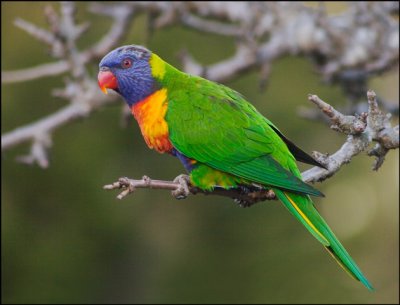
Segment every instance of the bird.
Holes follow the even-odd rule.
[[[273,191],[277,197],[289,211],[324,247],[348,274],[363,284],[370,290],[375,290],[355,262],[316,209],[310,196],[324,197],[323,193],[303,181],[295,160],[321,167],[325,167],[293,143],[269,120],[265,117],[239,93],[224,85],[196,76],[182,72],[162,59],[155,53],[140,45],[124,45],[113,50],[103,57],[99,64],[98,85],[105,94],[109,88],[123,97],[139,126],[145,141],[149,148],[161,153],[169,154],[179,159],[190,177],[190,184],[204,191],[211,191],[217,188],[228,189],[253,190],[257,188]]]

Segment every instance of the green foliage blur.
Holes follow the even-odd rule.
[[[126,128],[121,127],[122,99],[120,104],[105,108],[86,119],[62,127],[54,133],[50,167],[45,170],[16,163],[14,158],[29,151],[27,143],[2,153],[1,215],[2,223],[2,303],[380,303],[395,303],[399,301],[399,193],[398,150],[389,153],[382,168],[377,172],[370,170],[373,159],[364,154],[357,157],[332,178],[317,186],[327,197],[315,200],[317,207],[376,289],[373,293],[348,276],[334,261],[323,248],[287,211],[278,201],[263,202],[247,209],[240,208],[230,199],[199,195],[179,201],[172,198],[168,191],[141,190],[119,202],[116,198],[117,192],[104,191],[101,187],[123,176],[138,178],[145,174],[153,178],[169,180],[183,172],[183,167],[175,158],[149,150],[143,140],[136,122],[132,120]],[[226,85],[238,90],[291,139],[307,151],[335,152],[345,140],[345,136],[332,131],[327,125],[302,119],[297,114],[298,106],[310,106],[306,94],[314,93],[336,106],[347,102],[340,88],[322,83],[306,58],[286,57],[274,63],[266,91],[259,90],[259,79],[256,73],[247,74]],[[233,54],[235,41],[230,38],[196,32],[177,26],[158,31],[149,37],[146,31],[147,15],[138,15],[123,44],[143,44],[174,65],[180,66],[177,55],[184,47],[201,63],[210,64]],[[44,2],[1,2],[2,41],[1,68],[7,70],[26,68],[52,61],[44,45],[13,25],[16,16],[42,26],[46,25],[43,14]],[[66,75],[1,86],[2,134],[52,113],[68,103],[51,95],[53,88],[63,88]],[[79,48],[85,48],[104,35],[112,20],[86,12],[87,3],[79,3],[77,17],[79,22],[90,21],[92,26],[80,42]],[[368,87],[389,100],[398,101],[398,70],[372,79]],[[91,75],[96,78],[97,64],[89,66]]]

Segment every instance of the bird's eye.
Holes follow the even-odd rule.
[[[122,63],[122,68],[126,69],[131,67],[132,65],[132,60],[128,58],[127,58],[123,60]]]

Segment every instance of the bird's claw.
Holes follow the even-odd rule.
[[[187,175],[182,174],[178,176],[172,181],[179,184],[177,188],[175,190],[171,191],[172,196],[173,196],[177,199],[184,199],[191,193],[189,189],[190,179]]]
[[[249,207],[255,203],[249,196],[246,196],[252,192],[252,190],[248,187],[244,185],[240,185],[239,184],[238,189],[240,196],[239,198],[235,198],[234,200],[240,207],[244,208]]]
[[[265,200],[269,200],[276,199],[275,193],[271,190],[267,190],[257,185],[248,186],[242,185],[241,184],[238,188],[239,192],[239,197],[234,199],[234,200],[239,206],[244,208],[249,207],[260,201]]]

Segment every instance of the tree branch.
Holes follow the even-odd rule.
[[[53,76],[61,74],[68,71],[70,66],[66,60],[61,60],[57,62],[42,64],[34,67],[22,69],[11,71],[2,71],[1,75],[2,81],[4,84],[8,83],[12,83],[21,82],[38,79],[44,77]]]
[[[93,60],[103,56],[113,48],[117,46],[126,33],[130,23],[133,12],[133,8],[127,5],[119,5],[110,10],[110,7],[101,4],[93,3],[90,7],[90,11],[97,14],[108,15],[113,18],[113,23],[109,31],[95,44],[86,50],[81,52],[75,56],[75,60],[83,65]],[[75,66],[63,59],[53,63],[42,64],[34,67],[11,71],[2,71],[2,83],[12,83],[33,80],[49,76],[53,76],[68,72]],[[65,55],[65,50],[60,52],[60,43],[63,43],[58,39],[49,39],[51,33],[41,29],[21,19],[17,19],[18,26],[39,40],[43,41],[41,30],[47,34],[46,43],[52,43],[53,50],[58,49],[57,56],[61,53]],[[54,30],[59,31],[58,27]],[[76,40],[78,36],[73,39]]]
[[[58,128],[79,118],[87,117],[90,113],[107,104],[112,102],[116,96],[110,97],[97,92],[97,84],[93,82],[91,85],[96,93],[86,99],[81,100],[80,103],[73,103],[37,121],[3,134],[1,139],[2,151],[6,150],[24,142],[33,140],[43,134],[49,135]]]
[[[115,100],[115,95],[104,96],[99,90],[96,83],[87,73],[84,63],[103,55],[117,45],[126,32],[134,9],[126,5],[108,6],[93,3],[90,8],[92,12],[110,16],[115,19],[109,31],[96,44],[81,53],[76,46],[76,41],[88,27],[88,22],[78,26],[75,22],[75,5],[71,2],[61,2],[61,16],[58,16],[51,6],[46,7],[45,11],[50,27],[51,32],[40,28],[21,19],[16,19],[16,25],[39,40],[51,46],[53,51],[52,56],[57,58],[62,57],[60,61],[31,68],[1,73],[3,82],[17,82],[35,79],[45,76],[56,75],[68,71],[73,81],[68,81],[64,90],[55,90],[53,94],[69,100],[70,104],[54,113],[35,122],[15,129],[2,135],[2,151],[27,141],[32,143],[30,152],[27,156],[16,157],[18,161],[28,164],[36,163],[43,168],[48,167],[48,151],[51,146],[51,136],[54,130],[77,119],[84,117]]]
[[[132,193],[138,188],[145,188],[166,190],[170,190],[173,197],[177,199],[184,199],[190,195],[202,194],[207,195],[214,195],[226,197],[233,199],[242,207],[248,207],[260,201],[276,199],[273,191],[269,190],[261,190],[263,189],[249,191],[244,189],[230,189],[228,190],[220,188],[216,188],[212,191],[205,191],[191,185],[190,184],[188,175],[180,175],[172,181],[156,180],[151,179],[147,176],[143,176],[141,180],[137,180],[124,177],[119,178],[116,182],[103,186],[103,189],[107,190],[122,189],[121,193],[116,197],[120,200]]]
[[[360,115],[352,116],[345,116],[323,101],[314,95],[309,95],[309,100],[317,105],[330,120],[335,125],[331,126],[334,130],[348,134],[347,140],[338,151],[331,156],[315,152],[313,154],[317,161],[326,166],[329,170],[326,170],[316,167],[306,171],[302,175],[304,181],[309,182],[320,182],[330,177],[340,169],[342,165],[350,162],[351,158],[357,155],[368,148],[371,143],[376,142],[375,148],[368,152],[368,155],[377,157],[372,168],[376,171],[383,163],[383,159],[389,149],[395,149],[399,148],[399,130],[398,126],[392,127],[389,120],[390,116],[388,116],[379,110],[375,92],[371,90],[367,92],[367,98],[370,105],[368,112]]]

